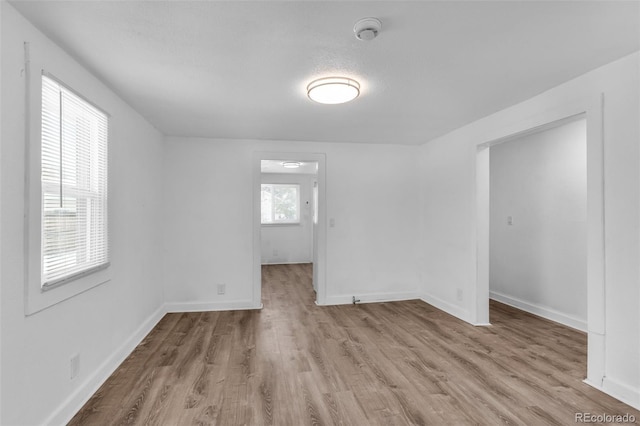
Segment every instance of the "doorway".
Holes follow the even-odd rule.
[[[326,237],[325,220],[325,154],[293,153],[271,153],[259,152],[254,154],[254,174],[254,242],[253,246],[254,280],[253,303],[255,307],[262,307],[262,265],[308,263],[312,264],[312,285],[315,292],[315,304],[324,304],[326,295],[325,284]]]
[[[580,116],[586,118],[587,136],[587,342],[587,376],[584,382],[599,388],[605,375],[605,273],[604,216],[604,189],[603,96],[592,97],[557,106],[557,108],[539,112],[515,123],[506,123],[490,137],[476,144],[476,274],[474,302],[472,308],[472,321],[477,325],[489,325],[490,206],[490,147],[510,139],[541,131],[575,119]]]
[[[586,218],[587,214],[586,151],[586,120],[582,115],[572,120],[538,132],[506,140],[490,147],[490,298],[494,300],[564,325],[586,332],[587,301]]]

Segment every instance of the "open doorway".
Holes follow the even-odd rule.
[[[602,95],[562,103],[555,108],[542,111],[513,123],[505,123],[490,136],[476,144],[476,278],[474,289],[475,293],[471,310],[471,321],[479,326],[489,324],[490,238],[490,147],[510,139],[541,131],[575,119],[579,116],[586,118],[587,152],[587,277],[587,375],[585,382],[597,388],[601,387],[605,374],[606,337],[605,332],[605,287],[604,202],[604,150],[603,109],[604,99]]]
[[[563,121],[557,126],[503,141],[490,147],[490,299],[585,332],[587,329],[587,187],[586,152],[586,119],[581,115],[569,121]]]
[[[302,276],[309,274],[308,285],[316,304],[323,304],[325,293],[324,279],[326,234],[324,227],[325,210],[324,206],[325,166],[323,154],[289,153],[256,153],[254,157],[254,305],[262,307],[262,272],[281,269]]]
[[[318,163],[306,161],[261,160],[261,265],[313,263],[313,246],[314,234],[313,229],[315,221],[317,207],[314,202],[314,187],[317,187],[317,175]]]

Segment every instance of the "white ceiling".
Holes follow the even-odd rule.
[[[21,13],[100,78],[166,135],[247,139],[418,144],[528,98],[604,64],[640,49],[640,3],[612,1],[594,2],[515,1],[495,2],[363,1],[347,2],[317,1],[290,2],[200,1],[57,1],[12,1]],[[362,95],[352,103],[331,106],[315,104],[306,97],[305,85],[316,77],[342,75],[357,79],[362,85]],[[356,21],[366,16],[378,17],[384,25],[380,36],[371,42],[358,41],[351,30]]]

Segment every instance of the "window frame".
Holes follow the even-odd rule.
[[[79,97],[104,113],[107,117],[107,197],[109,201],[105,212],[110,223],[113,216],[112,177],[112,147],[114,142],[113,119],[108,110],[99,105],[113,106],[113,95],[90,75],[79,68],[57,61],[57,57],[42,46],[27,43],[24,50],[30,59],[25,64],[24,138],[24,173],[25,177],[24,194],[24,251],[26,258],[23,275],[25,292],[24,305],[24,316],[30,316],[91,289],[111,281],[113,274],[113,252],[111,251],[110,262],[103,267],[80,274],[58,285],[42,288],[42,202],[41,162],[42,92],[42,75],[46,75],[73,92]],[[113,235],[109,232],[107,237],[109,248],[113,247],[112,243]],[[56,70],[55,75],[48,70]]]
[[[261,193],[260,214],[260,222],[261,226],[299,226],[301,223],[301,185],[298,183],[279,183],[261,182],[260,195]],[[296,189],[296,220],[275,220],[274,213],[276,205],[272,204],[271,211],[271,218],[274,219],[270,222],[263,222],[262,217],[262,190],[264,186],[269,186],[273,188],[278,187],[287,187]]]
[[[84,265],[76,263],[80,268],[55,278],[49,279],[45,278],[45,258],[46,232],[45,228],[46,218],[45,203],[43,201],[40,209],[41,231],[41,277],[40,282],[43,291],[48,291],[106,268],[110,267],[109,214],[109,176],[108,171],[109,161],[108,157],[109,149],[109,115],[99,107],[49,73],[41,72],[41,98],[44,93],[44,79],[48,79],[52,83],[57,86],[60,98],[59,125],[60,127],[67,118],[64,114],[63,103],[63,92],[67,93],[102,116],[105,122],[105,137],[103,158],[104,164],[96,164],[93,157],[89,157],[89,164],[86,178],[92,180],[95,176],[96,168],[104,167],[104,181],[100,180],[97,184],[88,184],[97,188],[93,189],[83,188],[80,183],[70,184],[64,184],[61,175],[59,184],[62,189],[63,185],[74,194],[71,198],[79,204],[82,199],[86,202],[98,200],[103,205],[100,212],[103,218],[104,225],[101,233],[94,235],[85,226],[85,232],[81,233],[81,238],[87,240],[92,236],[102,239],[104,258],[100,263],[85,262]],[[46,200],[46,195],[52,195],[45,189],[53,186],[51,182],[45,185],[43,176],[41,177],[40,186],[41,200]],[[41,126],[40,141],[40,174],[42,175],[43,164],[45,160],[43,150],[45,145]],[[41,104],[40,113],[40,121],[42,126],[45,105]],[[62,150],[65,140],[58,140]],[[74,161],[79,162],[78,156],[74,156]],[[81,163],[77,167],[87,166]],[[60,165],[60,169],[66,166]],[[63,139],[60,134],[59,139]],[[90,247],[87,251],[92,251]]]

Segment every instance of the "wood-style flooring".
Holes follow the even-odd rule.
[[[316,307],[311,282],[311,265],[263,266],[263,310],[167,314],[73,419],[70,425],[358,425],[575,425],[575,413],[610,414],[631,414],[640,420],[638,411],[582,383],[586,368],[586,335],[501,304],[491,302],[491,327],[474,327],[419,301]]]

